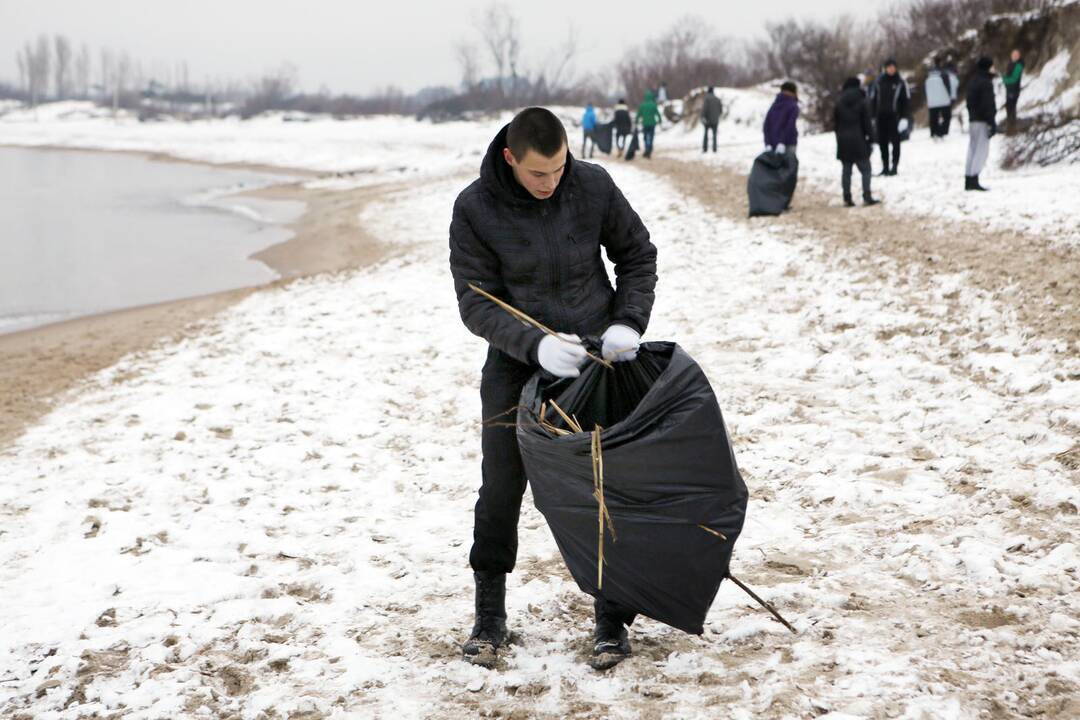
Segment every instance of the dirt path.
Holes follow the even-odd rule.
[[[289,227],[295,232],[292,238],[252,255],[279,273],[283,278],[272,283],[85,317],[0,336],[0,451],[9,447],[25,428],[46,414],[61,396],[78,387],[83,379],[112,365],[125,355],[146,351],[158,345],[204,334],[214,322],[214,316],[260,289],[282,286],[298,278],[364,266],[387,256],[391,250],[369,234],[355,219],[368,203],[398,188],[394,183],[348,190],[306,189],[298,182],[273,186],[248,194],[271,199],[299,200],[308,204],[303,215]]]
[[[936,218],[895,215],[885,205],[869,208],[842,209],[829,205],[829,197],[803,183],[796,191],[793,211],[780,217],[754,221],[771,223],[782,228],[807,229],[830,245],[856,254],[869,267],[876,267],[878,258],[890,258],[929,282],[942,274],[965,273],[967,283],[986,292],[1016,315],[1017,321],[1032,335],[1052,341],[1065,341],[1064,353],[1080,353],[1080,252],[1051,248],[1040,238],[1014,233],[995,232],[982,229],[975,223],[961,224]],[[697,199],[719,215],[737,220],[746,218],[746,176],[730,169],[693,161],[657,157],[643,166],[669,179],[680,191]]]

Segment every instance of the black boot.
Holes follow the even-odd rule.
[[[874,198],[868,194],[863,196],[863,204],[866,206],[870,206],[875,205],[880,203],[880,200]]]
[[[843,202],[846,207],[854,207],[855,204],[850,194],[845,194],[843,197]]]
[[[632,622],[633,615],[628,615],[619,608],[597,597],[594,604],[596,616],[594,637],[595,641],[589,663],[591,667],[597,670],[609,669],[629,657],[631,650],[625,625],[628,621]]]
[[[506,573],[476,571],[474,575],[475,583],[475,623],[470,637],[463,647],[463,657],[466,662],[488,668],[494,667],[497,659],[497,650],[507,643],[505,600],[505,587]]]
[[[965,176],[965,191],[974,189],[972,185],[973,180],[973,176]]]
[[[977,191],[985,191],[989,190],[989,188],[982,186],[979,181],[979,177],[976,173],[976,175],[972,176],[972,185],[971,189]]]

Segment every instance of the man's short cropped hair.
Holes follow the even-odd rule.
[[[519,112],[510,123],[507,134],[507,145],[514,157],[519,161],[523,159],[530,149],[548,158],[555,156],[567,143],[566,131],[560,120],[550,111],[541,107],[529,107]]]

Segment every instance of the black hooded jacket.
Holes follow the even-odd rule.
[[[834,110],[835,130],[837,142],[837,159],[846,162],[857,162],[870,156],[870,139],[872,135],[872,127],[865,96],[859,87],[844,89],[838,100]]]
[[[878,117],[895,116],[899,118],[905,118],[910,116],[910,94],[906,83],[897,71],[893,76],[883,72],[879,77],[873,90],[872,99],[875,113]]]
[[[656,281],[656,250],[644,225],[605,170],[596,165],[573,159],[569,153],[562,178],[552,198],[536,200],[517,182],[501,151],[506,147],[507,125],[495,136],[482,162],[480,177],[461,192],[454,205],[449,234],[450,262],[461,318],[470,331],[486,340],[494,347],[524,363],[534,364],[543,332],[517,320],[494,303],[469,289],[470,282],[507,302],[555,331],[597,336],[613,323],[625,324],[643,334],[650,318]],[[617,288],[612,287],[599,251],[602,244],[614,266]]]
[[[993,74],[987,69],[979,68],[968,83],[966,95],[966,104],[970,122],[982,122],[992,125],[996,124],[996,103],[993,82]]]

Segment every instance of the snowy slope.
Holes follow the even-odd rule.
[[[467,559],[479,458],[478,379],[485,346],[460,326],[445,262],[450,204],[469,174],[408,188],[369,206],[362,217],[377,237],[409,247],[404,256],[353,274],[317,277],[253,296],[222,315],[216,331],[123,361],[25,435],[4,461],[6,481],[0,488],[0,592],[6,618],[0,640],[0,708],[45,719],[122,712],[125,717],[463,717],[495,712],[520,717],[834,717],[975,718],[982,712],[1055,714],[1080,686],[1077,473],[1055,459],[1080,433],[1080,361],[1026,340],[992,299],[948,278],[930,285],[887,264],[852,272],[850,258],[825,256],[813,237],[782,237],[765,223],[736,223],[718,218],[636,166],[610,163],[611,172],[652,231],[660,253],[660,283],[650,338],[678,340],[707,369],[729,422],[751,495],[748,523],[732,569],[778,605],[800,631],[793,637],[725,583],[699,639],[642,619],[632,630],[637,654],[610,675],[586,668],[590,605],[567,577],[543,520],[525,501],[518,572],[510,580],[510,623],[520,637],[497,672],[484,672],[457,659],[473,608]]]

